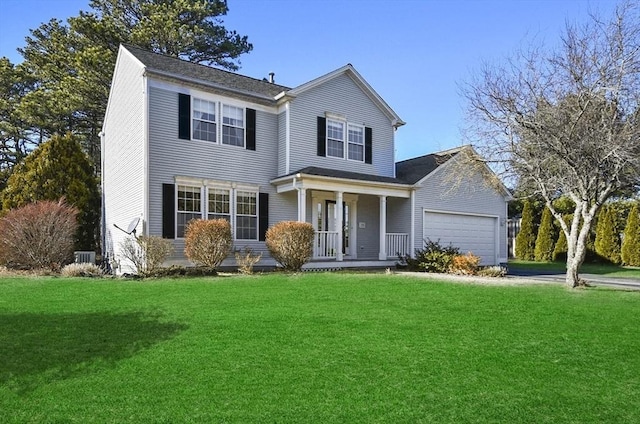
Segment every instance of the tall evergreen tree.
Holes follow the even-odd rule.
[[[631,266],[640,266],[640,209],[639,204],[637,201],[630,211],[628,217],[624,232],[624,237],[621,250],[621,255],[622,263]]]
[[[535,261],[549,261],[553,260],[554,246],[557,232],[553,224],[553,217],[550,210],[545,207],[542,216],[540,225],[538,230],[535,247]]]
[[[41,200],[58,200],[65,197],[66,202],[80,210],[78,219],[79,227],[76,239],[76,250],[95,250],[97,246],[97,236],[99,228],[99,206],[100,198],[97,182],[89,159],[75,139],[70,133],[65,136],[54,135],[49,141],[42,144],[26,157],[24,161],[17,165],[9,180],[1,198],[4,209],[11,209]]]
[[[518,259],[529,260],[534,260],[535,256],[535,243],[536,237],[533,206],[530,201],[526,201],[523,208],[521,225],[520,227],[520,231],[516,237],[515,255]]]
[[[614,210],[609,205],[604,205],[600,212],[596,228],[595,251],[601,257],[615,264],[620,264],[620,241],[619,232],[615,224]]]
[[[564,231],[559,231],[559,235],[554,247],[552,261],[566,261],[566,256],[568,249],[568,244],[566,236]],[[562,216],[566,225],[572,222],[573,217],[570,213],[569,215]],[[560,224],[556,222],[559,228]]]

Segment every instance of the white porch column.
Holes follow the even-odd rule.
[[[343,261],[343,223],[343,191],[339,191],[335,193],[336,197],[336,209],[335,213],[336,219],[336,229],[338,233],[336,243],[336,261]]]
[[[301,222],[306,222],[306,188],[302,188],[298,189],[298,221]]]
[[[380,218],[379,231],[379,260],[387,260],[386,245],[386,218],[387,200],[387,196],[380,196],[379,199],[380,209],[379,214]]]

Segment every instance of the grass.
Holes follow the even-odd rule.
[[[615,278],[633,278],[640,279],[640,268],[636,267],[626,267],[607,264],[600,264],[584,263],[580,269],[580,273],[591,274],[595,274]],[[566,264],[563,262],[540,262],[517,260],[509,260],[509,267],[514,268],[544,272],[551,272],[566,273]]]
[[[600,289],[570,290],[560,285],[490,286],[435,282],[430,279],[378,274],[330,274],[320,273],[179,280],[129,281],[50,278],[1,278],[0,283],[0,405],[3,423],[55,422],[129,423],[218,422],[242,423],[279,422],[412,423],[425,422],[450,423],[469,422],[567,423],[640,422],[640,313],[640,293]]]

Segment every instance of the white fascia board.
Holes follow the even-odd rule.
[[[304,174],[297,174],[271,180],[271,184],[275,185],[278,193],[290,191],[301,188],[313,190],[332,191],[339,191],[347,193],[378,195],[382,195],[391,197],[410,198],[412,187],[400,184],[355,180],[340,178],[317,176],[312,176]]]

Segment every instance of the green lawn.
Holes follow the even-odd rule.
[[[581,273],[601,275],[616,278],[640,278],[640,268],[636,267],[626,267],[604,264],[596,264],[584,263],[580,269]],[[518,260],[509,260],[509,267],[544,272],[549,271],[563,273],[566,271],[566,264],[563,262],[538,262]]]
[[[378,274],[324,274],[276,275],[181,280],[127,281],[48,278],[0,278],[0,414],[2,423],[54,422],[129,423],[193,422],[270,423],[416,423],[420,422],[591,423],[640,422],[640,293],[601,289],[569,290],[560,285],[490,286],[435,282],[424,278]]]

